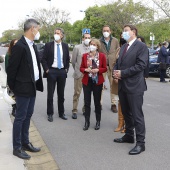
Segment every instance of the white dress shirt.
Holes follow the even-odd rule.
[[[132,40],[128,43],[129,45],[127,49],[127,51],[134,42],[137,38],[136,38]]]
[[[34,77],[36,82],[39,78],[39,69],[38,68],[36,56],[33,46],[34,41],[29,40],[26,36],[25,39],[30,49],[31,54],[33,63]]]
[[[54,61],[52,65],[53,68],[57,68],[58,64],[57,59],[57,44],[61,44],[59,46],[60,50],[61,62],[61,68],[63,68],[64,67],[63,62],[63,51],[61,41],[60,43],[56,43],[54,40]]]

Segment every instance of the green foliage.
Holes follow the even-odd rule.
[[[123,26],[126,24],[133,24],[137,26],[139,35],[144,37],[148,45],[151,44],[150,37],[150,32],[153,32],[155,36],[155,45],[159,42],[163,42],[165,40],[170,40],[169,30],[170,24],[170,19],[165,18],[163,19],[159,19],[155,21],[153,16],[154,12],[157,13],[153,9],[143,5],[141,2],[136,3],[132,0],[116,0],[111,3],[105,4],[107,5],[89,7],[85,12],[85,19],[76,21],[72,26],[68,21],[69,17],[69,13],[60,10],[55,8],[51,8],[51,10],[43,9],[39,9],[33,12],[32,17],[38,20],[41,24],[40,34],[41,34],[40,40],[44,42],[48,42],[53,39],[54,31],[56,27],[62,27],[65,31],[65,36],[64,41],[70,44],[77,44],[81,42],[82,38],[82,28],[89,28],[91,31],[91,36],[93,37],[100,38],[102,34],[102,29],[103,25],[110,25],[112,32],[113,36],[119,38],[120,32],[122,32]],[[23,33],[23,25],[24,21],[20,21],[18,30],[7,30],[3,32],[3,35],[0,41],[7,42],[14,38],[20,38]],[[156,4],[168,17],[169,13],[169,6],[166,4],[169,4],[169,0],[153,0]]]
[[[170,4],[169,0],[152,0],[158,7],[158,9],[162,10],[160,11],[164,13],[166,17],[170,18]]]
[[[23,32],[22,30],[7,30],[3,32],[2,37],[1,39],[0,37],[0,41],[2,42],[6,42],[8,43],[13,39],[18,39],[22,36]]]
[[[84,20],[83,21],[83,27],[85,28],[89,28],[91,31],[91,36],[94,37],[98,38],[101,37],[102,33],[102,28],[104,24],[105,26],[106,22],[104,18],[103,19],[104,14],[104,10],[106,10],[102,7],[94,6],[95,7],[91,7],[86,10],[86,15]]]

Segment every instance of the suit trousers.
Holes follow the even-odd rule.
[[[82,77],[81,77],[77,79],[74,78],[74,88],[73,103],[73,108],[72,113],[77,113],[78,111],[77,107],[78,107],[79,98],[82,90]],[[83,105],[82,111],[84,114],[85,110],[84,106]]]
[[[166,74],[166,70],[160,69],[160,82],[164,82],[165,80]]]
[[[136,141],[138,145],[141,145],[145,143],[145,125],[144,116],[142,108],[143,102],[143,98],[144,92],[138,93],[134,93],[132,94],[124,92],[122,89],[117,93],[119,94],[119,98],[123,115],[124,115],[125,123],[125,127],[126,131],[125,134],[133,137],[134,135],[134,130],[135,128],[136,136]]]
[[[67,74],[65,70],[65,69],[50,68],[47,77],[47,93],[48,91],[47,98],[47,115],[53,115],[54,113],[53,99],[56,85],[57,83],[57,87],[58,107],[58,112],[59,116],[62,116],[64,113],[64,93],[66,80]]]
[[[16,100],[16,114],[13,125],[13,149],[19,149],[21,148],[23,144],[28,144],[29,142],[29,132],[30,120],[34,110],[35,98],[36,97],[27,97],[15,96]]]
[[[118,99],[118,95],[113,94],[112,91],[112,84],[113,80],[112,73],[112,69],[111,71],[108,65],[107,68],[107,72],[105,73],[103,73],[103,75],[106,82],[106,74],[107,76],[109,81],[110,89],[110,93],[111,105],[115,104],[116,106]],[[102,96],[101,98],[101,105],[102,103]],[[103,91],[102,92],[103,94]]]
[[[100,121],[101,119],[101,105],[100,103],[102,90],[103,84],[97,85],[94,83],[93,82],[91,78],[89,78],[88,83],[89,84],[85,85],[83,84],[84,97],[85,105],[85,118],[86,120],[90,120],[91,106],[91,92],[93,92],[94,103],[95,107],[96,121]]]

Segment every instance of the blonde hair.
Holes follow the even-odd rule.
[[[99,40],[95,38],[92,38],[90,42],[89,41],[89,45],[92,41],[93,42],[97,45],[98,49],[96,50],[100,51],[101,47],[101,44]]]

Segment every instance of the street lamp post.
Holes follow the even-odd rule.
[[[50,5],[49,6],[49,12],[51,12],[51,0],[46,0],[49,1]],[[49,32],[49,43],[51,41],[51,37]]]
[[[155,38],[154,33],[151,33],[152,39],[152,51],[154,48],[154,42]],[[154,1],[153,4],[153,24],[154,22],[154,14],[155,16],[154,9],[155,11],[154,6]]]
[[[50,11],[51,9],[51,0],[46,0],[50,2]]]
[[[86,11],[85,10],[81,10],[79,11],[85,14]],[[80,44],[82,41],[82,35],[80,38]],[[83,31],[83,26],[82,29]]]

